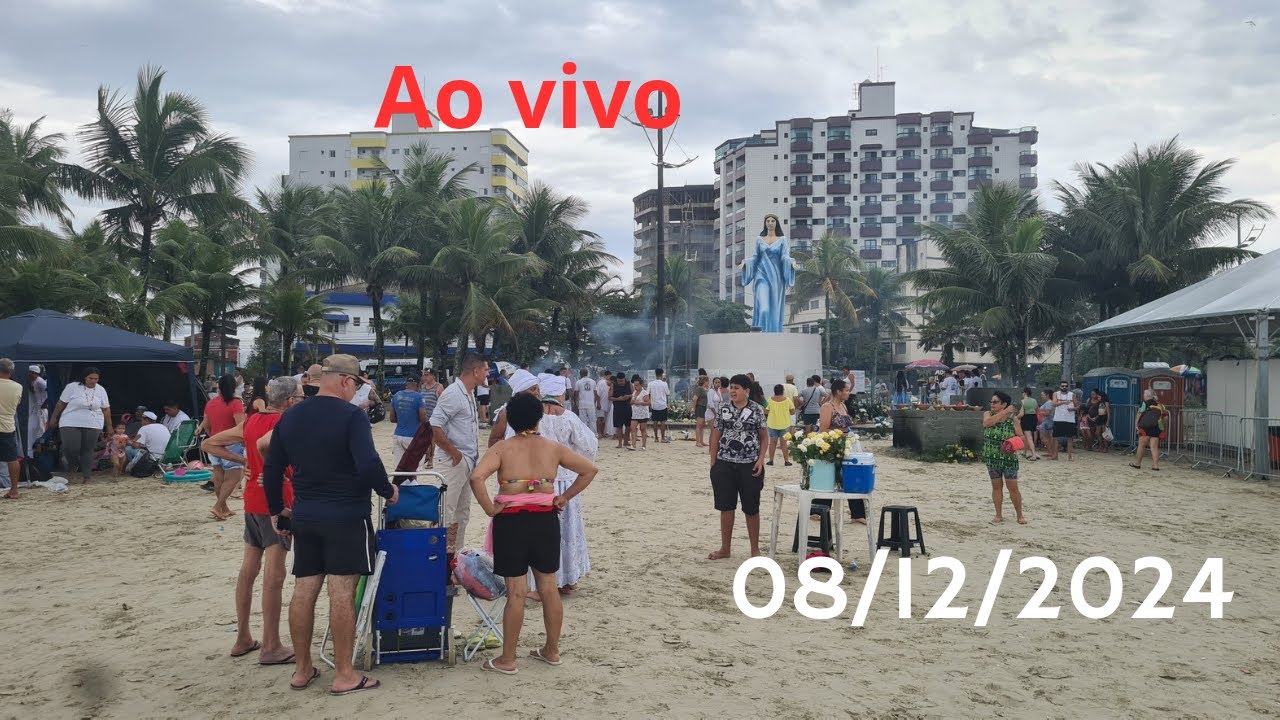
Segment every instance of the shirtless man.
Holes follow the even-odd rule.
[[[536,435],[543,412],[542,402],[530,394],[517,394],[506,406],[507,423],[517,435],[496,444],[483,456],[470,477],[470,485],[483,510],[491,519],[495,573],[506,579],[508,598],[503,616],[503,646],[501,656],[483,662],[482,669],[506,675],[517,674],[516,655],[528,591],[527,574],[531,568],[542,602],[546,644],[530,652],[530,657],[558,667],[561,663],[559,643],[564,609],[555,583],[560,561],[560,525],[558,513],[591,483],[598,471],[595,464],[561,444]],[[578,477],[562,495],[555,495],[555,479],[560,466],[578,473]],[[492,500],[484,483],[496,472],[500,491]]]

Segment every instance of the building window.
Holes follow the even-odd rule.
[[[874,136],[878,135],[878,130],[876,129],[868,129],[864,132],[866,136]]]
[[[897,177],[896,172],[885,172],[880,176],[884,180],[895,180]]]
[[[328,322],[328,330],[331,335],[336,335],[339,331],[339,323],[335,321]]]
[[[361,319],[356,316],[352,316],[351,320],[354,327],[360,327],[361,323]]]
[[[395,155],[400,153],[398,152],[400,152],[398,148],[394,148],[391,150],[391,154]]]
[[[877,239],[872,239],[868,238],[863,240],[863,249],[876,249],[879,247],[879,243]]]
[[[812,157],[816,160],[825,159],[825,153],[819,152],[815,153],[813,153]]]
[[[952,149],[952,155],[962,155],[966,154],[967,150],[965,147],[956,147]]]
[[[964,170],[953,170],[952,172],[952,176],[955,177],[962,177],[966,174]]]
[[[956,192],[951,196],[955,200],[961,200],[966,199],[967,195],[966,192]]]
[[[889,194],[881,196],[884,202],[891,202],[896,201],[897,197],[896,194]]]
[[[905,355],[907,351],[906,348],[906,342],[896,342],[894,346],[894,350],[895,354],[900,355]],[[893,265],[896,266],[896,261]]]
[[[815,204],[820,204],[825,203],[825,197],[815,197],[811,200]]]
[[[882,217],[880,220],[881,224],[892,225],[896,225],[896,217],[889,216],[887,217]]]
[[[329,157],[333,158],[334,157],[336,156],[336,151],[334,150],[330,150],[329,153]]]

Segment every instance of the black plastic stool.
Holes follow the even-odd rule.
[[[886,547],[893,549],[900,549],[902,557],[910,557],[912,545],[918,544],[922,555],[927,555],[918,510],[913,506],[890,505],[882,507],[877,544],[877,548]],[[889,538],[885,537],[885,515],[891,515],[891,528]],[[910,525],[911,515],[914,515],[914,520],[916,535],[915,539],[910,538]]]
[[[811,508],[810,515],[818,513],[820,520],[819,536],[807,536],[807,548],[817,549],[823,552],[830,553],[834,550],[830,510],[829,507],[816,505]],[[798,552],[799,541],[798,528],[794,534],[792,552]]]

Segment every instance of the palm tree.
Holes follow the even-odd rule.
[[[262,333],[277,336],[280,341],[280,367],[287,372],[292,366],[295,343],[300,341],[312,344],[327,343],[333,346],[337,343],[327,335],[328,323],[325,319],[326,308],[324,296],[320,294],[308,294],[299,280],[289,275],[278,278],[272,278],[260,291],[252,304],[245,308],[246,315],[255,318],[250,325]]]
[[[10,261],[20,256],[37,256],[55,251],[56,238],[44,229],[30,226],[35,215],[41,214],[60,219],[66,216],[67,210],[59,184],[61,161],[65,155],[64,138],[61,134],[41,135],[40,130],[41,118],[26,126],[15,124],[10,110],[0,108],[0,260]]]
[[[1055,182],[1058,197],[1063,205],[1060,222],[1054,223],[1055,241],[1086,260],[1082,269],[1088,295],[1100,298],[1098,320],[1103,320],[1203,279],[1215,271],[1254,256],[1252,252],[1234,247],[1213,247],[1207,243],[1236,229],[1238,222],[1269,219],[1274,214],[1265,204],[1249,199],[1227,200],[1228,189],[1221,182],[1236,161],[1224,160],[1205,163],[1202,156],[1173,139],[1141,151],[1136,146],[1116,165],[1077,165],[1081,188]]]
[[[798,252],[790,316],[793,321],[799,313],[802,302],[819,297],[824,298],[824,328],[831,328],[831,309],[833,302],[844,319],[851,323],[857,323],[859,317],[855,300],[869,297],[872,291],[865,281],[862,263],[845,238],[825,233],[809,248]],[[828,364],[830,356],[830,332],[823,331],[823,362]]]
[[[387,291],[396,288],[406,268],[420,259],[420,255],[410,248],[423,223],[421,200],[407,193],[393,193],[379,179],[355,190],[339,186],[331,195],[332,215],[328,234],[314,238],[313,243],[328,268],[327,278],[335,283],[357,282],[363,285],[371,303],[379,381],[385,376],[385,353],[382,308]]]
[[[544,268],[531,284],[535,292],[554,303],[550,319],[550,332],[553,337],[559,332],[561,315],[572,306],[580,306],[590,301],[590,288],[607,282],[611,274],[608,268],[619,260],[605,250],[604,244],[596,233],[578,228],[590,208],[585,200],[575,195],[559,195],[549,185],[535,181],[524,199],[504,204],[504,213],[517,229],[511,250],[516,253],[532,253],[544,261]]]
[[[212,335],[228,324],[235,324],[250,317],[248,306],[256,296],[256,290],[246,281],[258,268],[246,265],[247,249],[243,244],[220,244],[196,235],[197,240],[188,245],[182,261],[182,279],[195,288],[185,303],[183,315],[200,326],[201,344],[196,366],[203,373],[208,363]]]
[[[459,359],[467,349],[469,338],[475,337],[479,347],[490,332],[510,338],[519,347],[515,329],[524,319],[528,298],[516,295],[533,277],[545,271],[545,263],[532,253],[519,254],[512,251],[512,227],[509,221],[497,214],[495,205],[472,198],[448,204],[443,220],[451,243],[439,249],[429,267],[418,269],[420,276],[448,284],[450,301],[457,303],[459,322],[457,342]],[[520,317],[510,317],[505,310],[520,310]]]
[[[234,192],[248,165],[248,152],[238,141],[213,131],[205,107],[194,97],[179,93],[161,93],[164,70],[148,66],[139,71],[135,93],[131,104],[104,86],[97,91],[97,119],[83,128],[82,137],[87,164],[67,167],[66,175],[72,188],[84,198],[114,204],[100,214],[120,244],[136,250],[143,283],[138,302],[145,302],[151,285],[153,228],[167,220],[244,207]]]
[[[929,318],[918,327],[919,333],[918,347],[926,351],[941,350],[939,361],[946,366],[956,366],[956,351],[972,350],[981,352],[985,349],[976,338],[978,332],[971,327],[954,325],[940,321],[936,318]]]
[[[916,270],[906,278],[924,292],[916,302],[923,311],[933,313],[937,323],[976,326],[1003,370],[1011,376],[1025,369],[1029,354],[1040,349],[1032,346],[1032,338],[1039,338],[1058,321],[1057,304],[1072,299],[1066,289],[1054,286],[1053,274],[1059,260],[1046,250],[1043,219],[1038,215],[1035,196],[1007,182],[979,188],[966,212],[953,227],[930,223],[923,228],[923,237],[934,244],[948,265],[944,268]]]
[[[313,239],[324,232],[324,215],[329,208],[323,189],[318,186],[293,184],[285,178],[279,189],[271,191],[257,190],[257,203],[260,220],[258,235],[265,259],[279,269],[272,274],[278,279],[313,267],[315,253]]]
[[[902,327],[912,325],[902,310],[906,308],[910,301],[905,290],[905,278],[897,272],[878,267],[869,267],[865,273],[865,283],[871,292],[863,296],[858,304],[860,310],[862,323],[868,328],[868,335],[872,342],[872,378],[878,377],[879,344],[883,336],[891,339],[899,336]]]

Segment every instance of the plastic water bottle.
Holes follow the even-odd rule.
[[[855,452],[859,453],[863,452],[859,434],[855,432],[853,435],[851,444],[850,442],[848,447],[853,448],[848,452]]]

